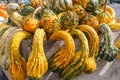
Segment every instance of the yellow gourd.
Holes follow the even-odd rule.
[[[36,29],[33,40],[32,50],[28,59],[27,66],[27,75],[31,77],[31,78],[35,77],[33,78],[38,79],[42,77],[48,69],[48,63],[46,57],[44,53],[43,45],[43,41],[45,34],[44,30],[42,29],[38,29],[40,28]]]
[[[120,38],[115,42],[115,46],[120,49]],[[120,59],[120,53],[119,53],[116,58],[119,59]]]
[[[24,58],[20,55],[19,47],[22,40],[31,36],[31,34],[25,31],[22,30],[17,32],[12,36],[12,39],[10,45],[10,50],[9,48],[10,52],[10,66],[8,70],[12,78],[12,80],[25,80],[26,76],[27,76],[26,67],[26,62]]]

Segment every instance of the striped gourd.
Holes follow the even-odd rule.
[[[90,12],[94,12],[95,10],[99,9],[99,1],[97,0],[90,0],[88,3],[86,9],[85,7],[86,11]]]
[[[5,31],[2,35],[0,39],[0,65],[1,65],[3,69],[8,70],[10,63],[9,50],[10,43],[11,37],[14,33],[20,30],[22,30],[16,27],[11,27]]]
[[[96,57],[98,56],[99,46],[99,37],[97,33],[91,26],[85,25],[79,25],[79,28],[77,28],[81,31],[85,33],[83,34],[85,34],[87,38],[89,43],[88,42],[89,46],[89,55],[88,59],[86,63],[86,67],[84,72],[87,73],[91,73],[95,71],[96,69]]]
[[[69,10],[72,8],[72,0],[48,0],[48,2],[51,8],[58,12],[61,12]]]
[[[75,54],[72,61],[70,63],[62,72],[61,74],[64,80],[70,80],[70,79],[75,77],[81,74],[84,68],[88,57],[89,51],[88,41],[84,34],[79,30],[75,29],[71,31],[70,34],[77,37],[79,39],[80,43],[80,48]]]
[[[10,60],[10,65],[8,70],[12,78],[12,80],[25,80],[25,78],[27,77],[27,73],[26,70],[27,72],[26,68],[27,68],[26,65],[27,67],[26,61],[20,54],[19,47],[22,40],[31,36],[31,34],[25,31],[21,30],[21,31],[16,32],[12,37],[10,44],[9,50]]]
[[[49,67],[52,71],[56,72],[61,71],[67,66],[68,66],[74,55],[75,48],[74,41],[70,34],[65,31],[59,30],[61,31],[57,31],[53,33],[50,37],[51,38],[49,39],[53,41],[59,38],[64,40],[65,42],[65,46],[63,47],[55,53],[54,53],[50,59],[49,60]]]
[[[109,61],[113,61],[117,55],[120,51],[119,50],[114,44],[112,41],[112,32],[108,25],[104,23],[99,25],[97,30],[99,35],[102,34],[104,34],[104,42],[103,40],[100,44],[99,51],[99,55],[98,55],[101,59]]]

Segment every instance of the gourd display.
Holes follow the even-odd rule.
[[[62,30],[55,32],[51,35],[49,40],[52,40],[53,41],[60,38],[61,40],[62,38],[65,42],[65,46],[52,55],[48,61],[49,63],[49,67],[52,71],[56,72],[60,72],[61,71],[66,67],[67,67],[73,58],[75,49],[74,41],[69,33],[65,31],[60,31]]]
[[[84,33],[86,36],[88,40],[89,50],[89,56],[87,60],[86,65],[84,72],[87,73],[91,73],[95,71],[97,66],[96,61],[97,55],[98,57],[99,45],[99,36],[98,36],[96,31],[94,29],[87,25],[80,25],[78,29],[83,32],[84,32]]]
[[[62,13],[58,14],[59,19],[60,17],[60,21],[63,26],[63,28],[69,29],[73,29],[77,27],[79,23],[79,18],[77,13],[70,11],[66,12],[60,12]]]
[[[48,63],[46,57],[44,53],[43,45],[43,41],[45,34],[44,30],[42,29],[36,29],[33,40],[32,49],[32,50],[28,59],[27,66],[27,76],[31,77],[29,78],[34,78],[34,80],[36,80],[37,78],[37,80],[43,76],[46,72],[48,69]]]
[[[13,3],[9,2],[9,3],[0,4],[0,61],[0,67],[2,67],[3,73],[6,69],[10,75],[11,79],[9,80],[49,80],[50,78],[45,79],[47,74],[49,78],[49,71],[51,71],[50,74],[58,71],[59,76],[65,80],[70,80],[82,74],[82,73],[86,74],[90,74],[96,71],[98,58],[104,59],[100,61],[110,62],[119,57],[120,50],[119,43],[120,39],[116,40],[115,45],[112,41],[112,31],[120,31],[120,20],[116,16],[114,9],[107,4],[107,0],[28,0],[23,2]]]
[[[89,54],[89,50],[88,41],[84,34],[80,31],[76,29],[75,29],[71,31],[70,30],[70,34],[75,36],[79,39],[80,43],[80,48],[74,55],[73,59],[67,67],[62,71],[61,76],[62,76],[64,80],[70,80],[70,79],[75,77],[81,74],[85,66],[85,64],[87,60]]]
[[[103,35],[104,33],[104,41],[100,44],[99,53],[99,57],[104,60],[111,61],[113,61],[117,55],[120,51],[119,50],[114,44],[112,41],[112,34],[111,30],[107,24],[103,23],[104,24],[100,24],[98,28],[98,34],[102,33]]]
[[[31,36],[31,34],[25,31],[21,30],[21,31],[16,32],[12,37],[9,50],[10,58],[10,65],[8,70],[12,78],[12,80],[25,80],[25,79],[27,75],[27,71],[26,73],[27,69],[26,70],[27,66],[26,68],[27,65],[25,59],[20,55],[19,46],[22,40]]]

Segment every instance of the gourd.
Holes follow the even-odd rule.
[[[9,27],[10,26],[5,25],[1,25],[0,28],[0,39],[1,37],[4,33]],[[0,45],[0,59],[3,53],[3,47],[2,49]]]
[[[65,46],[63,47],[52,55],[49,59],[48,61],[49,63],[49,67],[52,71],[56,72],[60,72],[66,68],[69,64],[73,58],[74,54],[75,48],[74,40],[73,39],[69,33],[65,31],[60,30],[55,32],[50,36],[49,40],[52,41],[59,39],[61,39],[65,41]]]
[[[86,11],[94,13],[93,12],[99,9],[99,1],[97,0],[89,0],[89,1],[86,8],[85,9]]]
[[[35,9],[31,6],[26,5],[22,8],[21,9],[20,13],[22,16],[26,16],[29,15],[34,12]]]
[[[27,76],[31,77],[29,78],[35,78],[33,79],[37,80],[43,76],[46,72],[48,69],[48,63],[44,52],[43,45],[43,41],[45,34],[44,30],[42,29],[38,29],[40,28],[36,29],[36,32],[35,30],[33,41],[32,50],[28,59],[27,66]]]
[[[61,26],[60,20],[56,14],[51,10],[48,8],[44,9],[44,10],[41,17],[40,22],[40,26],[44,29],[47,34],[51,34],[55,31],[56,31],[60,30]]]
[[[9,18],[8,17],[8,15],[7,11],[3,10],[5,9],[0,9],[0,16],[4,18],[5,19]]]
[[[10,65],[8,70],[12,78],[12,80],[25,80],[26,76],[27,76],[26,67],[27,65],[25,60],[20,54],[19,47],[22,40],[31,36],[31,34],[25,31],[21,30],[21,31],[16,32],[12,37],[9,49],[10,61]]]
[[[30,0],[30,5],[35,8],[39,5],[40,5],[40,1],[42,0]]]
[[[8,4],[1,4],[0,2],[0,9],[4,9],[5,10],[6,9]]]
[[[30,15],[29,15],[23,19],[22,24],[22,28],[27,31],[30,32],[34,33],[34,32],[39,26],[39,21],[36,19],[35,18],[36,11],[38,8],[34,11],[34,13]]]
[[[20,3],[22,4],[19,4],[20,9],[22,9],[27,5],[24,3]]]
[[[106,11],[110,14],[112,18],[115,18],[115,10],[111,7],[107,5],[106,6]],[[104,7],[100,8],[103,10],[104,10]]]
[[[78,14],[74,13],[76,12],[66,11],[68,12],[62,12],[58,14],[58,16],[60,19],[61,25],[62,23],[63,28],[68,29],[66,28],[73,29],[77,27],[79,23],[79,19]]]
[[[115,46],[120,50],[120,38],[117,38],[119,39],[115,42]],[[115,57],[118,59],[120,59],[120,53]]]
[[[4,18],[5,19],[9,18],[8,17],[8,14],[6,10],[5,10],[7,6],[8,5],[4,5],[0,4],[0,16]]]
[[[80,24],[85,25],[85,24],[90,26],[94,28],[95,30],[99,24],[99,20],[98,22],[97,16],[96,18],[94,15],[87,14],[87,16],[86,16],[80,20]]]
[[[80,5],[84,8],[86,8],[88,3],[89,3],[90,0],[72,0],[74,6],[75,5]]]
[[[111,23],[109,24],[108,24],[111,30],[120,30],[120,23]]]
[[[20,29],[22,28],[14,27],[8,27],[10,28],[6,30],[2,35],[0,39],[0,64],[3,70],[8,70],[10,64],[10,60],[9,51],[10,42],[12,35],[18,31],[22,30]]]
[[[98,55],[101,59],[109,61],[113,61],[119,52],[120,52],[118,48],[116,47],[112,41],[112,31],[111,30],[107,24],[104,23],[99,25],[97,30],[99,35],[102,34],[104,34],[104,38],[103,36],[104,40],[100,43],[99,51],[99,55]]]
[[[0,38],[2,35],[10,26],[6,25],[7,24],[2,24],[0,27]]]
[[[99,6],[102,7],[105,5],[106,1],[109,1],[107,0],[98,0],[99,2]]]
[[[50,8],[51,8],[56,11],[59,12],[63,12],[71,9],[72,7],[72,0],[48,0],[48,2],[50,6]]]
[[[101,12],[99,12],[95,15],[99,21],[99,24],[104,23],[108,24],[112,22],[113,21],[111,16],[110,13],[109,13],[106,11],[98,10]]]
[[[77,13],[79,17],[79,19],[81,19],[85,17],[85,15],[86,17],[88,13],[87,12],[81,5],[74,5],[71,11]]]
[[[71,31],[70,30],[70,34],[77,37],[78,38],[80,42],[80,46],[79,50],[75,53],[73,58],[69,65],[62,71],[61,76],[62,76],[64,80],[70,80],[70,79],[75,77],[81,74],[84,69],[87,59],[88,59],[89,51],[88,41],[84,34],[79,30],[75,29]]]
[[[93,12],[98,9],[98,6],[99,4],[98,0],[72,0],[74,5],[78,4],[76,5],[81,5],[85,10],[89,12]]]
[[[89,48],[89,56],[86,62],[86,66],[84,72],[87,73],[93,73],[96,69],[97,64],[96,63],[96,59],[98,55],[99,47],[99,37],[96,31],[92,28],[90,27],[92,26],[86,25],[79,25],[79,28],[78,29],[83,32],[84,32],[84,33],[86,36],[88,40]]]
[[[11,21],[15,23],[18,27],[21,27],[21,23],[22,23],[24,17],[17,12],[19,9],[19,5],[16,3],[9,3],[7,9],[7,11]]]

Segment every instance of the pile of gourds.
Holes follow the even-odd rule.
[[[104,60],[111,61],[113,61],[119,53],[120,51],[120,41],[118,40],[115,45],[112,41],[112,30],[120,30],[120,23],[118,19],[116,17],[114,9],[107,5],[106,6],[107,0],[30,0],[29,4],[22,3],[22,4],[13,3],[9,3],[4,5],[0,4],[0,18],[1,16],[4,20],[0,23],[0,65],[3,69],[8,70],[11,76],[12,80],[25,80],[26,78],[30,80],[38,80],[42,78],[48,70],[49,69],[53,71],[54,72],[59,72],[61,76],[64,80],[69,80],[84,73],[93,73],[96,69],[97,66],[96,61],[98,57]],[[45,39],[48,41],[53,41],[60,40],[64,41],[64,44],[62,48],[57,51],[48,59],[44,51],[43,43]],[[31,38],[32,38],[32,44],[31,49],[32,49],[28,56],[27,58],[23,57],[22,53],[20,50],[20,45],[22,41]],[[75,44],[79,44],[79,50],[76,51],[76,48]],[[75,43],[74,39],[78,39],[79,43]],[[100,37],[102,34],[102,38]]]

